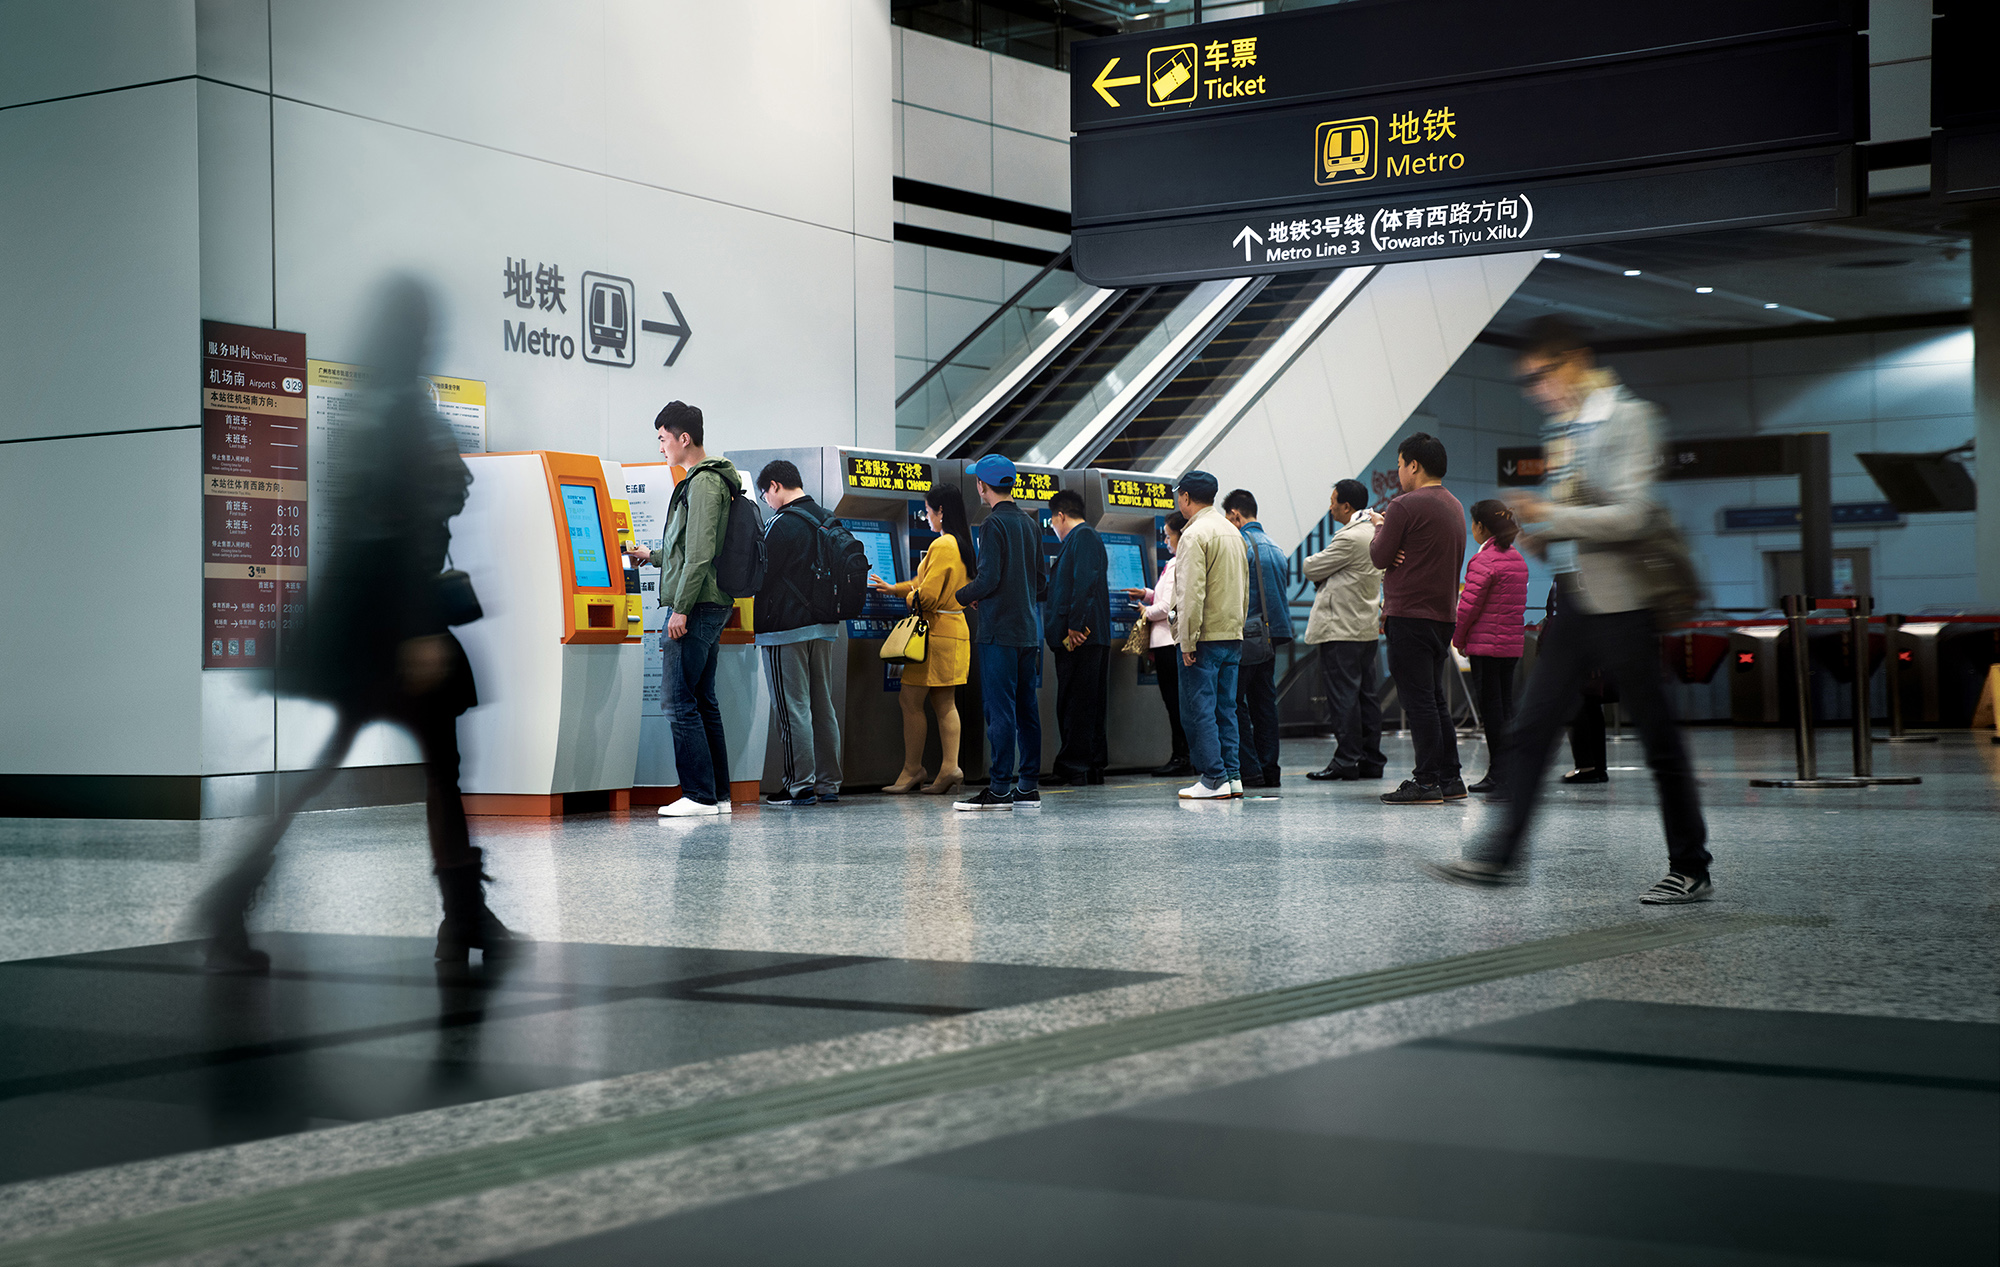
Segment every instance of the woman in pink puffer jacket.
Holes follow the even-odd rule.
[[[1480,547],[1468,563],[1459,602],[1453,646],[1470,660],[1473,693],[1488,744],[1489,757],[1487,775],[1468,789],[1497,800],[1504,796],[1496,779],[1514,712],[1514,679],[1524,645],[1524,624],[1529,570],[1520,553],[1512,548],[1519,527],[1504,502],[1483,499],[1470,509],[1473,537]]]

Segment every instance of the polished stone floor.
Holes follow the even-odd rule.
[[[1719,888],[1709,911],[1772,918],[1653,948],[1565,951],[1562,961],[1376,990],[1363,999],[1174,1040],[1125,1041],[1154,1017],[1315,982],[1392,981],[1405,966],[1462,955],[1468,964],[1613,928],[1672,929],[1695,914],[1636,906],[1664,859],[1638,745],[1615,745],[1610,784],[1555,791],[1536,834],[1532,884],[1496,894],[1436,887],[1414,864],[1453,853],[1489,822],[1487,806],[1381,807],[1376,784],[1308,784],[1325,745],[1287,742],[1282,790],[1236,804],[1176,804],[1167,780],[1048,792],[1039,814],[955,815],[937,802],[853,795],[837,806],[675,822],[643,814],[478,822],[500,915],[548,945],[511,971],[436,977],[423,951],[437,920],[415,806],[302,817],[253,923],[277,970],[267,982],[201,976],[180,919],[190,896],[250,825],[0,820],[0,1240],[0,1264],[127,1219],[186,1229],[234,1199],[338,1211],[157,1245],[159,1260],[213,1263],[408,1263],[1134,1261],[1360,1261],[1674,1262],[1989,1261],[2000,1202],[2000,830],[2000,750],[1971,735],[1877,752],[1878,770],[1922,774],[1922,786],[1834,792],[1756,791],[1749,777],[1787,773],[1786,734],[1695,730]],[[320,1193],[484,1158],[506,1178],[444,1182],[431,1199],[314,1206]],[[918,1063],[1017,1051],[1020,1062],[929,1089]],[[551,1141],[632,1127],[599,1164],[548,1162]],[[1095,1026],[1106,1033],[1102,1054],[1038,1065],[1035,1044]],[[822,1080],[869,1076],[906,1089],[813,1100]],[[742,1105],[733,1126],[674,1126]]]

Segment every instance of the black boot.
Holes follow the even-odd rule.
[[[530,943],[505,927],[484,903],[483,895],[482,852],[475,848],[473,862],[436,873],[445,914],[439,928],[435,959],[440,962],[463,963],[468,961],[470,949],[481,949],[484,961],[490,962],[522,953]]]
[[[197,921],[205,936],[204,970],[220,974],[264,974],[270,970],[270,955],[250,946],[244,918],[271,868],[275,856],[267,849],[253,849],[231,872],[217,882],[202,896],[197,909]]]

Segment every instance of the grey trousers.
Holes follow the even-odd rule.
[[[837,793],[841,783],[839,720],[833,697],[833,641],[817,640],[759,648],[773,703],[782,780],[786,791],[795,796],[809,791],[822,795]]]

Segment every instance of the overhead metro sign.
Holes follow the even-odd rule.
[[[1384,5],[1361,2],[1279,17],[1247,19],[1079,44],[1071,85],[1098,103],[1076,111],[1078,133],[1072,144],[1074,262],[1080,277],[1105,287],[1485,253],[1850,216],[1861,200],[1854,144],[1866,135],[1865,40],[1852,28],[1861,10],[1845,0],[1696,3],[1658,17],[1579,10],[1581,26],[1550,32],[1539,4],[1525,20],[1508,7],[1419,0]],[[1340,31],[1422,24],[1443,11],[1460,11],[1476,35],[1493,35],[1494,57],[1477,62],[1481,39],[1449,41],[1435,59],[1414,32],[1401,61],[1326,58],[1309,68],[1297,48],[1328,47]],[[1139,82],[1114,86],[1119,66],[1130,66]]]

